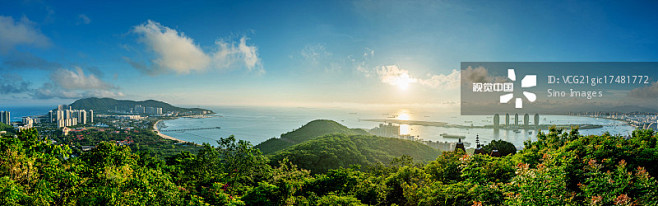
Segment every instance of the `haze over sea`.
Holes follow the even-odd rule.
[[[21,121],[23,116],[38,116],[47,114],[50,110],[55,108],[58,106],[17,106],[13,105],[15,106],[0,106],[0,111],[10,111],[11,121]]]
[[[162,122],[166,130],[213,127],[221,126],[221,129],[174,132],[162,132],[165,134],[186,141],[216,145],[216,141],[221,137],[232,135],[239,139],[248,141],[255,145],[273,137],[278,137],[282,134],[294,130],[315,119],[326,119],[333,120],[350,128],[356,128],[371,129],[378,126],[379,122],[362,121],[365,119],[382,119],[406,116],[411,120],[446,122],[450,124],[468,125],[472,124],[476,126],[493,125],[491,116],[461,116],[458,112],[418,109],[368,109],[281,107],[247,107],[211,106],[206,108],[217,112],[209,118],[181,118]],[[466,136],[463,141],[472,143],[471,148],[475,145],[475,136],[479,133],[480,141],[485,143],[500,139],[511,142],[518,147],[522,147],[524,141],[529,139],[536,140],[536,131],[528,130],[522,130],[518,133],[511,130],[501,130],[497,133],[492,129],[477,128],[473,129],[409,125],[408,130],[409,134],[425,140],[453,142],[457,139],[444,139],[441,134],[459,135]],[[607,131],[612,135],[630,135],[634,128],[620,121],[596,118],[552,115],[540,117],[540,124],[592,124],[603,125],[603,128],[595,129],[580,130],[581,134],[587,135],[594,134],[601,134]],[[501,115],[501,124],[504,124],[504,115]],[[520,125],[524,117],[520,113]],[[512,114],[510,122],[515,122]]]

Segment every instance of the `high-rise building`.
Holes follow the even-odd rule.
[[[92,123],[94,122],[94,111],[92,110],[90,110],[89,115],[91,124]]]
[[[49,113],[49,121],[47,122],[52,123],[53,123],[53,110],[50,110]]]
[[[9,125],[11,124],[11,120],[10,113],[9,111],[1,111],[0,114],[0,122],[4,123],[5,124]]]
[[[85,111],[87,110],[73,110],[69,105],[68,108],[64,105],[59,105],[57,111],[51,111],[50,115],[52,115],[51,121],[56,121],[58,128],[73,126],[80,124],[87,124],[90,119],[93,123],[93,110]]]
[[[535,127],[538,127],[539,125],[540,118],[539,114],[536,113],[534,116],[534,123]]]
[[[66,126],[65,123],[64,119],[58,119],[57,122],[57,127],[60,128],[61,128]]]
[[[87,124],[87,115],[85,110],[79,110],[78,121],[78,123],[85,124]]]
[[[505,126],[509,126],[510,124],[510,118],[509,113],[506,113],[505,120]]]
[[[56,120],[63,119],[64,119],[64,111],[59,109],[57,111]]]
[[[146,111],[144,106],[140,105],[135,105],[135,107],[133,111],[133,113],[140,114],[145,113]]]
[[[160,107],[156,108],[157,109],[156,114],[158,115],[162,115],[163,113],[162,108],[158,108]]]
[[[495,114],[493,118],[494,118],[493,120],[494,128],[498,128],[499,127],[500,119],[499,114]]]
[[[65,111],[64,109],[64,117],[65,119],[69,119],[72,118],[71,115],[71,110],[66,109]]]
[[[32,118],[28,117],[23,117],[22,119],[23,127],[26,128],[32,128],[34,121]]]

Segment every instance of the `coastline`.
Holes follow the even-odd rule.
[[[162,121],[163,120],[158,120],[154,123],[153,128],[157,135],[161,137],[162,138],[176,141],[182,143],[187,143],[189,142],[185,141],[169,136],[164,134],[160,132],[157,126],[160,121]]]

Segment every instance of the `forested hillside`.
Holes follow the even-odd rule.
[[[351,129],[331,120],[314,120],[295,130],[281,135],[281,138],[272,138],[257,145],[256,148],[260,149],[263,154],[273,154],[286,148],[321,136],[332,134],[359,135],[369,135],[369,133],[361,129]]]
[[[350,135],[335,134],[321,137],[296,145],[286,149],[272,157],[272,162],[279,162],[286,158],[292,163],[301,168],[310,170],[313,173],[322,173],[339,167],[343,167],[347,168],[351,165],[358,165],[364,168],[377,163],[389,163],[395,158],[404,155],[408,155],[414,159],[424,162],[430,161],[436,158],[440,153],[439,151],[421,143],[407,140],[383,137],[363,135]]]
[[[19,132],[18,137],[0,137],[0,202],[4,205],[257,205],[458,205],[658,205],[658,184],[654,178],[658,173],[658,151],[654,131],[638,130],[629,138],[605,134],[598,136],[580,136],[576,129],[568,133],[552,129],[547,134],[539,133],[537,142],[526,142],[524,149],[515,154],[502,157],[492,157],[485,155],[467,155],[460,152],[445,152],[426,164],[416,164],[409,155],[393,159],[389,164],[375,164],[362,171],[349,168],[333,169],[317,174],[301,169],[285,158],[274,164],[246,141],[236,141],[234,137],[219,140],[217,148],[207,144],[195,154],[183,152],[162,160],[145,153],[135,153],[128,147],[105,142],[78,157],[70,157],[71,150],[65,145],[53,145],[47,140],[38,139],[37,130],[31,129]],[[333,135],[326,140],[319,139],[300,145],[298,149],[321,150],[311,148],[331,139],[359,141],[360,136]],[[372,151],[358,151],[366,148],[346,146],[358,154]]]

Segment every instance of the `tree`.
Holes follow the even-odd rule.
[[[516,154],[516,148],[512,143],[502,140],[493,140],[487,145],[483,147],[483,150],[488,154],[492,152],[494,150],[498,150],[500,155],[503,156],[511,155]]]

